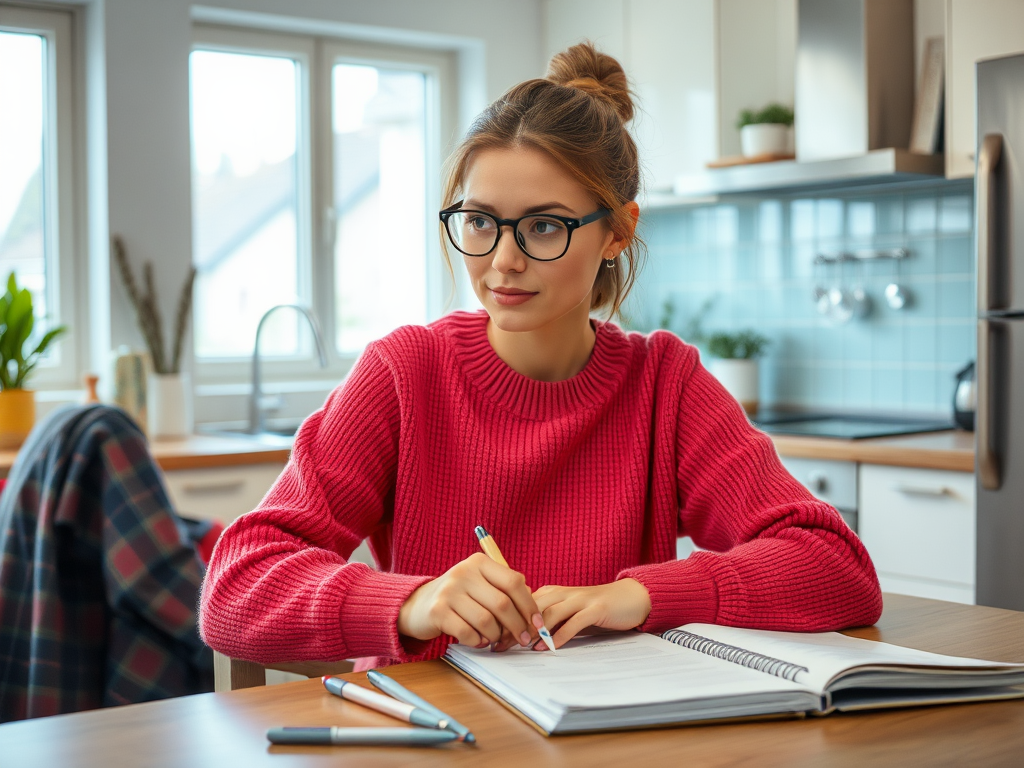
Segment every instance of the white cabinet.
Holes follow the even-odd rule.
[[[164,472],[169,494],[176,510],[180,515],[201,519],[216,519],[227,525],[239,516],[254,509],[260,502],[285,467],[279,462],[228,467],[179,470]]]
[[[545,5],[545,51],[548,57],[586,38],[621,62],[634,89],[639,109],[632,128],[639,147],[648,190],[670,189],[677,175],[702,171],[709,160],[739,152],[739,137],[734,124],[741,108],[760,108],[772,100],[792,104],[796,0],[549,0]]]
[[[883,591],[973,604],[975,575],[975,479],[971,473],[870,465],[861,465],[859,476],[859,534],[875,565]]]
[[[946,0],[946,79],[945,132],[946,174],[949,178],[972,177],[975,169],[974,156],[976,149],[975,122],[975,64],[978,60],[1024,51],[1024,3],[1020,0]]]
[[[284,469],[284,463],[263,463],[228,467],[165,471],[164,475],[168,492],[176,510],[181,515],[198,519],[215,519],[227,525],[240,516],[255,509]],[[364,541],[353,553],[350,560],[376,567],[367,545]]]

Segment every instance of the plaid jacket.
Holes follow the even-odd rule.
[[[37,426],[18,455],[0,502],[0,722],[157,699],[212,690],[212,656],[197,633],[197,604],[204,569],[171,503],[141,431],[121,410],[105,406],[62,408]]]

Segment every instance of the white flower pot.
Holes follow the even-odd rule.
[[[148,435],[151,439],[184,437],[192,433],[194,425],[192,405],[192,389],[189,373],[177,374],[150,374],[147,379],[147,388],[146,392]]]
[[[757,413],[759,402],[759,368],[757,359],[727,359],[713,358],[709,360],[708,369],[740,404],[749,415]]]
[[[790,151],[791,141],[791,127],[783,124],[763,123],[743,126],[741,130],[741,147],[743,156],[750,157],[768,154],[784,154]]]

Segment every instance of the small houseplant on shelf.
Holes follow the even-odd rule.
[[[164,341],[163,325],[156,294],[151,262],[142,264],[143,288],[139,289],[131,268],[123,241],[116,235],[113,239],[113,254],[128,296],[136,312],[138,323],[149,353],[152,370],[146,380],[147,430],[150,437],[182,437],[192,432],[193,424],[191,386],[188,374],[181,371],[181,361],[185,335],[192,304],[192,290],[196,272],[195,266],[191,267],[179,297],[173,337],[172,352],[168,356]]]
[[[742,155],[746,157],[785,155],[791,155],[791,131],[794,120],[794,112],[789,108],[779,103],[771,103],[760,110],[742,110],[737,121],[737,127],[740,131]]]
[[[749,415],[756,414],[759,404],[759,374],[758,359],[770,343],[768,338],[752,330],[743,330],[736,332],[716,332],[707,337],[707,347],[710,357],[708,369],[739,402]]]
[[[32,429],[35,419],[35,406],[34,391],[23,388],[27,379],[53,341],[68,330],[65,326],[58,326],[46,332],[33,347],[33,333],[35,322],[32,296],[29,290],[18,286],[14,272],[8,276],[5,293],[0,298],[0,449],[14,449],[19,447]]]

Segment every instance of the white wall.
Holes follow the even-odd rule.
[[[64,0],[64,4],[78,8],[86,100],[78,109],[88,137],[79,143],[87,173],[79,188],[88,198],[80,203],[81,240],[88,264],[89,282],[79,286],[83,300],[88,292],[96,302],[91,320],[89,358],[92,369],[106,371],[111,350],[125,343],[142,349],[142,339],[118,276],[111,273],[107,251],[110,235],[121,235],[135,265],[152,260],[165,324],[172,322],[175,303],[191,262],[191,205],[188,62],[195,19],[402,43],[458,51],[463,97],[460,101],[461,131],[475,112],[514,83],[543,73],[541,0],[473,0],[377,0],[373,3],[324,0],[221,0],[215,5],[198,6],[187,0]],[[98,317],[109,300],[111,312],[109,323]]]

